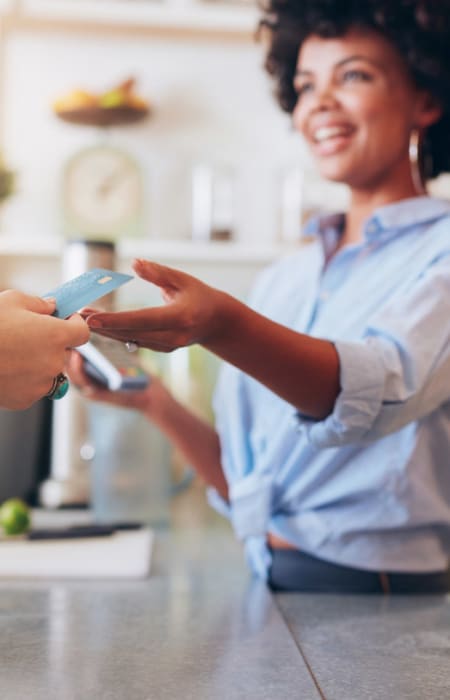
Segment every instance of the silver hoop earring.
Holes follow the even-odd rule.
[[[421,171],[420,156],[420,134],[419,130],[415,129],[411,132],[409,146],[409,158],[412,178],[414,186],[418,193],[423,193],[425,189],[424,183]]]

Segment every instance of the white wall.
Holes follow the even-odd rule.
[[[8,163],[19,173],[19,193],[1,209],[1,230],[13,235],[57,235],[60,231],[60,177],[63,164],[76,150],[104,139],[126,149],[138,159],[145,173],[146,197],[145,232],[149,237],[188,238],[190,217],[190,172],[192,163],[198,160],[225,161],[235,166],[237,177],[237,239],[253,244],[272,242],[277,235],[280,174],[285,168],[304,160],[300,138],[292,132],[289,118],[280,111],[271,94],[272,86],[262,68],[262,48],[249,42],[208,39],[134,37],[130,34],[116,35],[15,31],[6,36],[4,49],[3,110],[3,145]],[[54,99],[78,86],[94,91],[100,91],[131,75],[137,76],[139,91],[154,104],[154,117],[138,125],[117,128],[105,134],[92,128],[69,125],[59,121],[52,113],[51,104]]]

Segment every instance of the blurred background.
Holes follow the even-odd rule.
[[[1,136],[0,199],[0,285],[41,295],[64,279],[63,262],[71,239],[112,241],[115,249],[114,267],[127,272],[134,256],[147,257],[185,270],[244,299],[259,269],[301,242],[301,223],[314,211],[345,207],[347,191],[319,180],[288,117],[276,105],[270,82],[263,69],[264,47],[255,38],[259,10],[250,0],[0,0],[0,132]],[[205,507],[204,486],[190,475],[188,467],[136,413],[126,419],[101,407],[88,406],[72,391],[65,400],[70,415],[56,428],[48,400],[22,413],[0,412],[1,465],[0,470],[0,500],[18,495],[38,504],[41,484],[56,471],[62,479],[81,480],[81,493],[44,504],[49,507],[90,506],[95,473],[96,487],[115,470],[128,469],[128,477],[116,481],[137,487],[130,473],[144,470],[152,498],[146,506],[150,523],[179,517],[184,522],[208,523],[216,517]],[[211,420],[210,403],[218,362],[196,347],[165,357],[148,353],[141,360],[166,380],[181,399]],[[117,309],[159,303],[158,295],[142,282],[132,281],[114,299]],[[122,462],[113,467],[108,434],[129,445],[125,453],[114,443]],[[63,470],[52,456],[56,440],[69,447]],[[448,181],[434,183],[437,194],[449,195]],[[171,504],[178,503],[175,516]]]

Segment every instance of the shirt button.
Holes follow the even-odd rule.
[[[376,221],[371,221],[373,222],[369,223],[366,230],[367,234],[372,235],[376,234],[379,230],[379,226]]]

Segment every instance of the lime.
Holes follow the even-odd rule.
[[[2,527],[5,534],[10,535],[20,534],[25,532],[29,529],[31,520],[28,506],[21,499],[13,498],[4,502],[0,508],[0,526]]]

